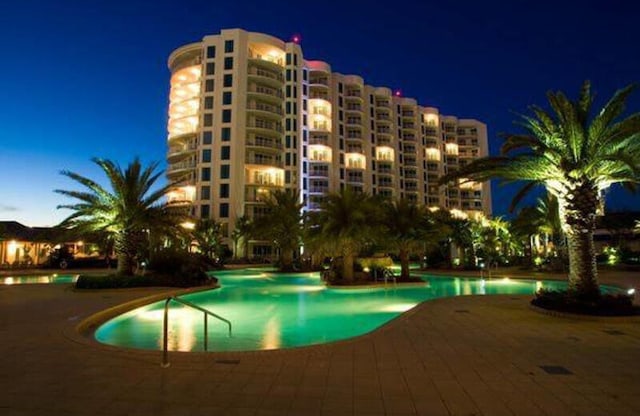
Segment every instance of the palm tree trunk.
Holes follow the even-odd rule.
[[[281,271],[292,271],[293,269],[293,250],[290,250],[285,248],[281,248],[280,253],[280,261],[281,265],[280,267]]]
[[[410,276],[409,271],[409,255],[408,250],[404,249],[400,249],[399,251],[399,255],[401,266],[401,277],[400,275],[401,280],[408,280]]]
[[[564,212],[564,220],[566,225],[569,260],[569,291],[582,298],[595,299],[600,296],[597,271],[595,249],[593,237],[595,229],[595,221],[597,209],[599,205],[599,195],[596,187],[589,182],[582,182],[573,187],[567,195]]]
[[[135,264],[134,260],[131,256],[126,253],[118,253],[117,256],[118,261],[117,268],[117,275],[130,276],[134,274],[134,268]]]
[[[348,282],[352,282],[354,279],[354,256],[351,252],[343,256],[343,279]]]

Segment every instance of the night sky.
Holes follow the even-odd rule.
[[[89,158],[106,157],[125,165],[137,155],[145,162],[159,161],[164,169],[169,74],[165,61],[173,49],[226,28],[238,28],[271,34],[285,40],[299,33],[306,58],[328,61],[336,72],[362,75],[368,84],[402,90],[404,96],[416,98],[422,105],[437,106],[442,113],[483,120],[488,126],[492,154],[496,153],[500,143],[497,132],[516,131],[514,112],[525,113],[529,104],[546,104],[545,91],[560,89],[574,97],[584,79],[591,79],[601,105],[616,89],[640,80],[640,31],[637,24],[640,3],[629,1],[464,1],[414,2],[392,1],[377,7],[373,1],[260,2],[172,1],[49,1],[21,0],[0,6],[0,97],[0,220],[17,220],[27,225],[54,225],[70,212],[56,209],[56,205],[69,202],[52,191],[57,188],[71,189],[75,185],[57,172],[65,168],[93,178],[101,177]],[[640,198],[615,189],[608,196],[609,209],[639,209]],[[505,214],[513,187],[494,187],[494,214]],[[629,110],[640,111],[640,91],[629,102]]]

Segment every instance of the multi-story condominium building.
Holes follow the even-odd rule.
[[[355,190],[396,198],[405,198],[419,204],[453,210],[459,214],[492,213],[489,183],[470,183],[453,186],[439,186],[437,182],[441,175],[488,153],[486,125],[476,120],[441,115],[436,108],[419,106],[415,99],[400,97],[387,88],[367,85],[361,77],[333,72],[329,64],[321,61],[305,60],[299,43],[283,41],[268,35],[233,29],[178,48],[169,56],[168,65],[172,74],[168,126],[168,178],[179,185],[170,195],[170,201],[192,204],[193,216],[214,218],[222,223],[225,236],[230,236],[236,220],[243,215],[256,219],[264,212],[263,197],[273,189],[297,189],[308,210],[315,209],[327,193],[349,186]],[[263,254],[267,246],[253,241],[250,253]]]

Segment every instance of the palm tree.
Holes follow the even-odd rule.
[[[343,257],[342,266],[342,278],[348,282],[353,281],[354,275],[353,267],[355,258],[359,251],[366,241],[372,239],[372,214],[373,210],[370,205],[370,196],[364,193],[357,193],[347,187],[338,193],[329,194],[321,204],[317,217],[320,228],[320,233],[325,241],[333,243],[334,253]]]
[[[267,214],[262,217],[257,229],[257,233],[263,238],[267,240],[272,241],[279,250],[279,262],[281,271],[293,271],[293,253],[299,248],[302,232],[302,209],[303,205],[300,200],[299,193],[282,190],[277,190],[270,193],[268,198],[264,201],[267,208]]]
[[[91,160],[100,167],[106,175],[111,189],[107,189],[93,180],[66,170],[60,172],[88,189],[84,191],[68,190],[55,190],[55,192],[77,200],[74,204],[59,205],[58,207],[75,211],[63,221],[59,226],[76,229],[81,232],[104,232],[113,236],[114,247],[118,260],[117,274],[129,275],[133,273],[136,258],[147,244],[150,232],[173,230],[183,217],[181,212],[161,201],[173,184],[169,184],[155,190],[151,189],[163,172],[155,172],[158,164],[154,163],[144,168],[137,157],[124,171],[117,164],[109,160],[95,158]]]
[[[237,258],[238,247],[241,240],[243,241],[243,258],[248,260],[248,254],[249,242],[253,237],[254,233],[255,225],[253,221],[249,216],[244,215],[237,218],[234,229],[232,233],[232,237],[234,244],[234,258]]]
[[[620,183],[633,190],[640,180],[640,112],[622,119],[626,100],[635,87],[631,86],[618,90],[596,115],[592,115],[593,96],[588,80],[583,85],[577,100],[571,101],[561,92],[549,92],[547,96],[552,111],[547,111],[537,106],[531,106],[533,116],[521,116],[525,134],[507,134],[499,156],[480,159],[443,178],[443,182],[455,179],[483,181],[496,177],[506,180],[525,181],[529,182],[516,196],[517,200],[535,186],[541,184],[558,199],[562,227],[567,239],[569,256],[569,292],[583,298],[597,298],[600,294],[593,237],[596,215],[601,211],[603,204],[603,193],[611,184]]]
[[[422,248],[423,236],[425,230],[423,230],[423,217],[424,213],[421,208],[405,199],[401,199],[383,204],[382,218],[385,229],[385,236],[388,242],[397,252],[401,263],[401,279],[408,280],[410,276],[409,269],[409,257],[411,253]]]
[[[197,221],[193,230],[191,236],[196,242],[199,248],[200,252],[208,258],[212,258],[217,255],[219,255],[222,244],[222,231],[221,224],[212,219],[206,218],[202,218]]]

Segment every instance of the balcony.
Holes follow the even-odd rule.
[[[330,147],[322,145],[308,145],[307,151],[309,162],[319,162],[330,163],[332,159],[332,150]]]
[[[395,159],[395,153],[393,148],[385,146],[377,146],[376,151],[376,160],[379,161],[384,161],[392,163]]]
[[[261,102],[251,101],[247,107],[247,111],[248,111],[272,118],[278,120],[282,119],[283,115],[282,109],[280,106],[262,103]]]
[[[388,127],[382,126],[378,126],[376,129],[376,133],[379,134],[388,135],[392,135],[392,132],[390,128]]]
[[[173,188],[166,194],[167,203],[171,205],[179,205],[188,204],[192,203],[195,199],[196,194],[196,190],[195,186],[190,185],[186,185]]]
[[[283,98],[283,94],[281,90],[273,88],[255,84],[256,83],[250,83],[247,91],[248,95],[267,101],[271,102],[277,105],[281,105]]]
[[[254,82],[262,84],[278,89],[282,87],[284,83],[284,79],[281,72],[274,72],[269,70],[261,69],[263,68],[250,67],[248,74],[248,78]]]
[[[325,194],[329,192],[329,188],[328,185],[326,186],[311,186],[309,189],[309,193],[314,194]]]
[[[345,180],[349,183],[354,184],[363,184],[364,182],[362,172],[349,172],[347,175],[347,179]]]
[[[174,145],[170,146],[167,155],[167,161],[170,163],[175,163],[188,157],[193,155],[197,148],[195,144],[191,143],[186,145]]]
[[[308,175],[311,179],[311,177],[322,178],[329,178],[329,167],[326,165],[322,165],[320,166],[310,166]]]
[[[366,169],[366,158],[363,154],[357,153],[345,153],[345,164],[347,169]]]
[[[320,135],[312,133],[311,132],[309,139],[309,144],[312,145],[321,145],[328,146],[330,140],[328,135]]]
[[[257,136],[253,137],[248,137],[245,144],[249,148],[257,148],[263,150],[269,150],[274,151],[279,153],[283,148],[281,141],[272,138],[268,138]]]
[[[284,169],[273,167],[268,167],[257,165],[247,165],[245,168],[245,178],[248,185],[257,185],[267,187],[280,187],[284,186]]]
[[[167,177],[171,180],[176,180],[194,172],[196,167],[196,163],[193,159],[189,161],[186,161],[168,165],[167,170]]]
[[[248,57],[251,64],[272,70],[282,70],[284,63],[284,59],[285,55],[284,51],[274,48],[269,49],[263,45],[256,45],[256,48],[250,47]]]
[[[407,166],[417,166],[417,163],[415,158],[409,158],[405,157],[404,160],[404,165]]]
[[[254,118],[255,119],[250,119],[247,125],[247,129],[257,131],[264,134],[268,134],[277,135],[279,138],[283,132],[281,124],[273,121]]]
[[[348,113],[361,113],[362,111],[362,106],[358,103],[348,103],[345,110]]]
[[[280,160],[272,156],[267,156],[259,154],[248,154],[245,159],[245,164],[254,165],[266,166],[282,168],[284,163]]]

